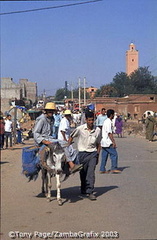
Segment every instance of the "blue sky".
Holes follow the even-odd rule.
[[[129,48],[129,43],[134,42],[139,53],[139,66],[150,66],[149,70],[157,77],[157,0],[103,0],[103,1],[95,3],[63,8],[17,14],[1,15],[1,77],[12,77],[14,82],[18,82],[20,78],[26,78],[33,82],[37,82],[38,86],[38,93],[41,94],[45,88],[47,96],[53,95],[57,89],[64,87],[66,80],[69,85],[69,91],[72,83],[75,88],[78,87],[78,78],[80,77],[82,81],[86,76],[87,86],[99,87],[105,84],[110,83],[117,72],[125,72],[125,53]],[[9,1],[0,2],[1,8],[1,13],[13,11],[33,9],[79,2],[83,0],[65,1],[17,1],[7,2]]]

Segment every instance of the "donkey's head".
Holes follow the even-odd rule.
[[[53,143],[49,145],[50,152],[49,150],[49,155],[47,159],[47,165],[52,169],[54,169],[56,174],[60,174],[62,171],[61,163],[65,161],[65,154],[63,149],[59,143],[57,142]]]

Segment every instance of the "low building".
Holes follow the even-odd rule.
[[[157,94],[131,94],[131,95],[124,97],[121,98],[117,97],[97,97],[92,99],[86,99],[86,104],[94,104],[95,106],[95,111],[97,112],[101,110],[103,108],[110,109],[114,109],[115,111],[116,112],[125,116],[131,116],[132,118],[141,119],[143,115],[146,111],[150,111],[157,112]],[[76,105],[78,105],[78,99],[74,99],[75,106]],[[66,99],[67,103],[71,103],[71,99]],[[83,107],[83,102],[81,102],[80,106]]]
[[[141,119],[145,111],[150,111],[157,112],[157,94],[132,94],[130,95],[122,98],[118,98],[114,97],[113,98],[109,97],[96,98],[91,101],[95,104],[96,111],[98,111],[103,107],[105,107],[107,109],[112,108],[110,109],[114,109],[117,113],[127,116],[129,115],[130,116],[133,118]]]
[[[33,103],[36,101],[37,97],[37,83],[31,82],[27,80],[29,79],[20,79],[18,84],[13,81],[13,78],[1,78],[1,110],[3,113],[9,110],[11,105],[11,101],[16,100],[21,100],[25,99],[29,100]]]

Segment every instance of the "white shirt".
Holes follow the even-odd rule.
[[[66,132],[65,133],[65,136],[67,140],[69,139],[70,135],[70,130],[71,132],[70,128],[70,124],[66,117],[63,117],[65,118],[61,118],[63,119],[61,120],[58,132],[58,139],[60,140],[64,140],[63,136],[61,132],[62,131]]]
[[[111,144],[113,144],[110,138],[109,137],[109,133],[113,133],[113,125],[112,121],[108,118],[104,121],[102,129],[102,135],[101,146],[104,147],[110,147]]]
[[[7,119],[6,121],[5,119],[5,131],[8,132],[12,132],[12,121]]]
[[[97,151],[97,147],[100,143],[101,139],[101,132],[100,128],[96,127],[95,127],[90,131],[88,130],[87,125],[88,124],[84,124],[80,126],[79,126],[71,133],[71,137],[73,138],[78,137],[77,144],[78,151],[82,151],[91,152]]]

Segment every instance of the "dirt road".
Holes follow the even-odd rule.
[[[67,181],[62,184],[62,190],[63,206],[58,206],[55,198],[56,194],[55,181],[52,193],[53,198],[51,202],[47,202],[45,198],[41,197],[41,176],[35,181],[28,183],[26,178],[21,173],[21,159],[22,145],[16,145],[15,150],[2,150],[1,169],[1,211],[2,215],[1,228],[1,240],[20,239],[49,239],[96,239],[117,239],[118,235],[120,240],[151,239],[157,239],[157,141],[153,142],[149,142],[142,138],[129,136],[124,138],[116,138],[119,155],[119,167],[123,170],[121,174],[99,174],[99,164],[96,169],[96,176],[95,191],[97,198],[95,202],[81,196],[79,188],[80,182],[78,173],[70,177]],[[32,144],[32,141],[27,141],[27,145]],[[110,160],[108,160],[108,169],[110,166]]]

